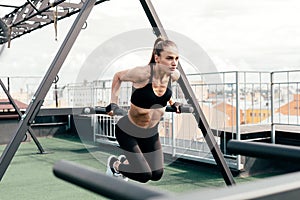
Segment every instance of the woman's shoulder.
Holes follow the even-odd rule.
[[[149,65],[144,65],[146,66],[139,66],[135,67],[130,70],[133,76],[136,77],[136,82],[142,82],[149,79],[150,75],[150,69]]]
[[[171,75],[172,81],[177,81],[180,77],[180,73],[178,69],[176,69]]]
[[[137,70],[140,72],[150,72],[150,66],[149,65],[146,65],[142,66],[136,66],[136,67],[132,69]]]

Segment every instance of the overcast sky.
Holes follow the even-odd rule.
[[[182,1],[166,0],[152,0],[154,6],[165,29],[181,34],[198,44],[208,55],[216,66],[216,71],[249,70],[275,71],[280,70],[300,69],[300,0],[294,0],[186,0]],[[151,27],[138,0],[110,0],[94,7],[87,21],[87,28],[81,32],[59,74],[61,83],[74,82],[83,65],[94,50],[110,39],[125,32],[141,29],[150,29]],[[58,42],[54,38],[54,27],[50,25],[26,35],[12,41],[10,49],[6,49],[0,57],[1,76],[32,75],[43,76],[51,63],[76,16],[58,22]],[[121,62],[116,59],[116,64],[124,63],[129,66],[134,65],[147,64],[149,57],[130,55]],[[1,0],[1,4],[20,4],[21,0]],[[1,8],[0,13],[1,17],[7,14],[8,10]]]

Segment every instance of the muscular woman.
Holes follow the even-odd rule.
[[[163,174],[163,153],[159,137],[158,129],[158,125],[161,119],[164,114],[167,103],[174,107],[179,114],[179,103],[172,101],[172,96],[171,83],[179,79],[180,74],[177,68],[179,56],[176,44],[172,41],[158,38],[155,42],[150,62],[145,66],[140,66],[125,70],[115,73],[112,81],[111,102],[107,108],[107,113],[112,116],[120,108],[117,106],[121,83],[125,81],[132,82],[132,91],[130,108],[127,115],[121,118],[118,122],[115,130],[116,138],[121,148],[125,154],[118,157],[112,156],[108,157],[107,170],[107,174],[117,177],[128,178],[144,183],[150,180],[155,181],[160,180]]]

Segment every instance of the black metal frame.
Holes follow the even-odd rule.
[[[0,158],[0,179],[1,181],[12,159],[20,145],[30,125],[33,121],[38,113],[49,90],[62,65],[71,49],[82,28],[92,9],[96,1],[97,0],[86,0],[68,33],[66,37],[54,59],[31,101],[26,111],[22,116],[17,129],[12,139],[6,147]]]
[[[1,180],[20,144],[26,132],[38,113],[43,103],[44,99],[68,54],[88,16],[96,2],[96,0],[87,0],[83,5],[78,15],[68,33],[58,52],[41,83],[20,122],[19,123],[18,128],[13,138],[6,147],[0,158],[0,180]],[[179,62],[178,68],[181,74],[179,84],[189,104],[191,104],[194,109],[194,115],[210,149],[219,168],[227,185],[231,185],[235,183],[233,177],[215,140],[212,132],[200,107],[196,100],[196,98],[192,89]],[[155,35],[167,38],[167,36],[150,0],[140,0],[146,14],[153,28]],[[18,20],[14,25],[21,24],[22,20]],[[33,13],[34,8],[28,3],[30,5]],[[63,1],[56,1],[61,3]]]
[[[178,62],[178,69],[181,73],[181,77],[178,82],[187,100],[188,104],[192,105],[194,109],[194,114],[195,118],[198,123],[198,126],[201,130],[217,164],[220,169],[224,179],[227,185],[231,185],[235,183],[232,175],[230,170],[216,141],[203,112],[199,104],[196,99],[196,97],[191,87],[181,66]],[[140,0],[141,3],[147,16],[155,34],[157,37],[162,36],[165,38],[168,38],[166,33],[151,2],[150,0]]]
[[[48,0],[26,0],[28,1],[19,7],[15,6],[10,6],[15,8],[13,11],[5,15],[2,19],[4,23],[5,23],[9,30],[9,34],[7,39],[9,42],[14,39],[20,37],[33,31],[41,28],[50,24],[55,23],[60,20],[80,12],[84,1],[80,1],[79,3],[72,3],[64,2],[67,0],[57,0],[52,3]],[[94,5],[96,5],[109,0],[96,0]],[[7,5],[0,5],[1,6],[9,6]],[[0,42],[1,45],[1,39]]]
[[[8,28],[4,21],[0,18],[0,45],[1,45],[7,42],[8,38]],[[1,51],[0,49],[0,53],[1,55]]]

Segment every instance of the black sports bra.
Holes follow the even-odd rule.
[[[158,96],[154,93],[152,85],[153,71],[153,65],[151,65],[150,64],[151,74],[148,84],[141,88],[135,88],[132,85],[132,88],[131,103],[135,105],[136,106],[147,109],[154,108],[161,108],[166,106],[172,95],[171,84],[171,76],[168,85],[168,86],[165,92],[162,96]]]

